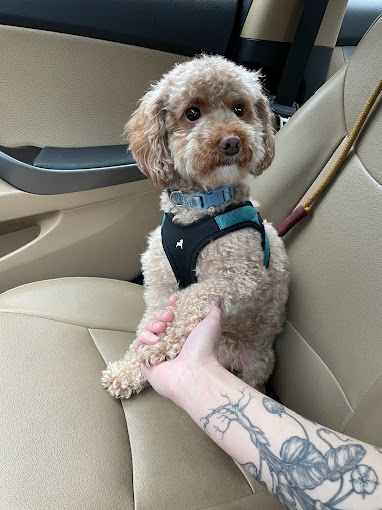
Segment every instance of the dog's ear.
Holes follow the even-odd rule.
[[[167,136],[165,118],[165,97],[154,88],[143,97],[139,106],[125,126],[124,136],[135,159],[139,168],[156,186],[164,188],[169,187],[174,180],[175,175],[172,160],[167,145]]]
[[[273,111],[271,110],[269,102],[265,95],[262,94],[259,100],[257,101],[255,106],[263,126],[263,156],[260,160],[260,162],[256,167],[252,169],[251,173],[256,176],[260,175],[264,170],[270,166],[274,158],[275,148],[275,137],[276,133],[275,128],[275,119]]]

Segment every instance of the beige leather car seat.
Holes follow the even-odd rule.
[[[277,509],[282,506],[260,486],[243,473],[184,413],[150,389],[123,403],[114,400],[100,387],[100,374],[106,362],[121,357],[132,339],[144,307],[141,287],[120,281],[91,278],[66,278],[28,284],[0,295],[1,387],[1,418],[2,464],[0,486],[0,510],[82,509],[193,510]],[[382,120],[380,98],[340,174],[309,217],[285,237],[291,263],[292,281],[287,324],[277,343],[278,362],[272,386],[283,402],[309,418],[382,447],[382,313],[382,192],[381,138]],[[271,169],[253,183],[253,195],[262,202],[262,214],[278,224],[319,180],[339,150],[381,73],[382,67],[382,22],[380,18],[367,34],[347,66],[342,69],[304,106],[280,132],[277,144],[277,156]]]

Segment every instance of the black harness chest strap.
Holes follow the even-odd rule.
[[[167,212],[164,216],[161,231],[163,248],[178,282],[179,288],[185,288],[193,283],[197,282],[195,271],[198,255],[207,244],[231,232],[244,228],[253,228],[261,234],[264,253],[264,266],[268,266],[270,256],[269,243],[262,220],[259,214],[250,202],[231,206],[222,213],[212,216],[204,217],[191,224],[183,225],[172,222],[173,216]]]

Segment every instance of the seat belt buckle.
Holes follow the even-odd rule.
[[[277,130],[280,130],[299,108],[299,105],[295,102],[290,106],[281,105],[276,102],[276,96],[271,96],[269,99],[271,108],[276,115],[277,121]]]

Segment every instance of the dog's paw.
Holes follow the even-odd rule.
[[[112,363],[114,364],[109,364],[107,369],[102,372],[101,385],[106,389],[107,389],[111,396],[116,399],[128,399],[132,394],[132,388],[129,382],[126,378],[122,376],[118,369],[117,363]]]
[[[139,362],[147,366],[153,366],[166,360],[166,348],[165,342],[161,341],[154,345],[143,345],[138,349],[137,354],[137,358]]]

